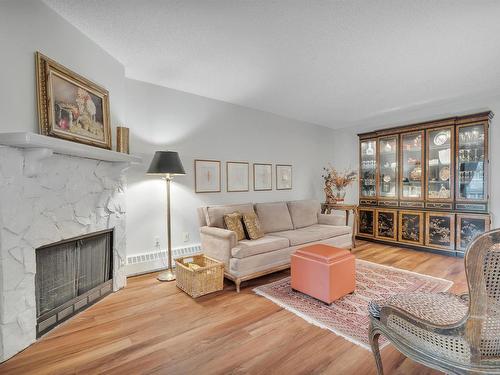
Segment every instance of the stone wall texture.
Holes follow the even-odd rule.
[[[124,172],[128,165],[124,163],[114,163],[56,154],[47,158],[36,161],[26,157],[28,151],[10,147],[0,147],[0,361],[7,359],[34,342],[36,338],[36,316],[35,283],[36,266],[35,249],[41,246],[61,240],[100,230],[114,228],[114,262],[113,287],[115,291],[124,286],[126,282],[125,270],[126,248],[125,221],[125,181]]]

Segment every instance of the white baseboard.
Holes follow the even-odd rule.
[[[167,251],[159,249],[154,251],[138,254],[127,256],[126,271],[127,276],[132,276],[161,270],[167,267]],[[201,243],[184,247],[174,248],[172,255],[174,259],[180,257],[192,255],[201,252]]]

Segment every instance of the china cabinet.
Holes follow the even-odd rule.
[[[488,184],[488,134],[492,111],[462,116],[359,134],[359,183],[360,191],[357,227],[357,236],[374,241],[390,241],[421,249],[431,249],[461,255],[473,238],[490,228]]]

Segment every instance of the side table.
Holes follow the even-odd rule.
[[[353,217],[352,241],[353,248],[357,247],[355,239],[357,222],[357,215],[358,205],[352,204],[335,204],[321,203],[321,214],[331,214],[331,212],[337,210],[341,211],[345,211],[346,217],[346,226],[349,225],[349,220],[350,214],[352,211]]]

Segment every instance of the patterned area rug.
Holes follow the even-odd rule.
[[[368,303],[372,300],[382,300],[395,294],[417,292],[421,293],[432,292],[445,292],[454,284],[450,281],[361,260],[356,260],[356,292],[346,296],[336,301],[330,306],[303,293],[292,291],[290,284],[290,277],[262,286],[255,288],[254,292],[269,299],[283,308],[292,312],[309,322],[322,328],[327,329],[364,348],[370,350],[368,335],[369,318],[368,313]],[[381,348],[389,343],[381,336],[379,341]]]

